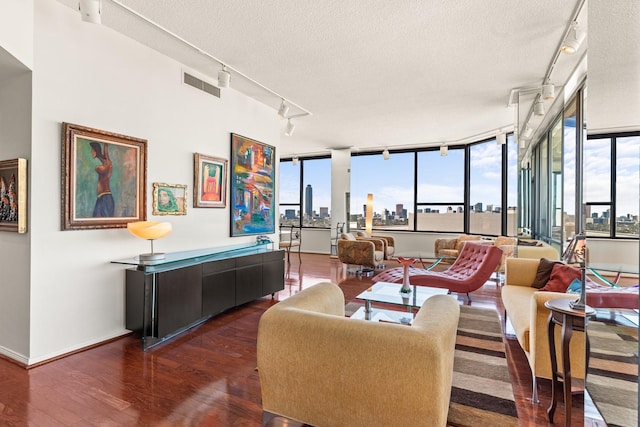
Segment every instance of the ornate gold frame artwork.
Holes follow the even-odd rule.
[[[5,231],[21,233],[26,233],[27,229],[27,160],[22,158],[12,160],[0,161],[0,231]]]

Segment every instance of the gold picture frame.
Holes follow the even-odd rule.
[[[0,161],[0,231],[23,233],[27,233],[27,160],[23,158],[18,158],[10,160]]]
[[[226,208],[226,197],[228,160],[199,153],[194,153],[194,199],[193,206],[205,208]]]
[[[69,123],[62,123],[62,230],[124,228],[128,223],[146,220],[146,154],[147,140],[123,135]]]
[[[153,183],[153,215],[186,215],[187,195],[187,185],[179,184],[175,184],[159,183]]]

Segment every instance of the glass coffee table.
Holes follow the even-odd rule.
[[[422,307],[426,300],[435,295],[445,295],[449,293],[448,289],[422,286],[412,286],[412,292],[408,294],[400,293],[401,284],[385,282],[377,282],[363,292],[356,296],[356,299],[365,300],[365,307],[358,310],[350,317],[359,318],[364,314],[364,319],[371,320],[377,315],[382,314],[393,317],[391,321],[396,321],[400,323],[409,323],[413,318],[413,309]],[[391,310],[372,309],[372,302],[376,302],[394,305],[405,306],[407,310],[406,312],[395,312]],[[407,317],[411,320],[406,321]]]

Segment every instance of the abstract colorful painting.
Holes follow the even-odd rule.
[[[275,147],[235,134],[231,134],[231,172],[230,176],[231,220],[231,237],[258,234],[267,234],[275,232],[274,208],[275,170]]]
[[[146,219],[146,140],[122,135],[63,122],[62,154],[63,176],[62,191],[63,199],[62,230],[76,229],[119,228],[126,227],[127,223]]]
[[[27,209],[26,205],[27,199],[27,160],[22,158],[12,160],[0,161],[0,231],[6,231],[22,233],[26,233],[27,229]]]

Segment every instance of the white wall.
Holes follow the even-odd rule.
[[[33,0],[2,0],[0,3],[0,47],[24,64],[28,68],[32,68],[33,60]]]
[[[31,234],[27,223],[27,233],[0,232],[0,271],[2,272],[0,280],[0,353],[16,359],[22,363],[26,363],[26,356],[29,350],[29,319],[30,309],[29,302],[30,290],[29,286],[30,268],[29,255]],[[31,151],[31,72],[23,66],[17,66],[14,71],[22,67],[21,73],[13,72],[0,82],[0,160],[8,160],[20,157],[29,159]]]
[[[31,288],[31,315],[29,363],[35,363],[124,333],[124,270],[122,266],[110,264],[111,260],[129,257],[148,250],[148,243],[133,237],[124,229],[61,231],[61,162],[61,122],[68,122],[128,135],[148,140],[147,189],[147,219],[167,221],[173,223],[173,233],[155,244],[158,251],[171,251],[253,241],[252,237],[230,239],[229,234],[229,209],[194,209],[190,200],[186,216],[151,216],[151,190],[153,181],[188,185],[189,195],[193,184],[193,152],[229,158],[230,133],[234,132],[277,146],[280,138],[280,121],[273,110],[232,90],[224,90],[220,100],[181,83],[181,65],[103,26],[82,22],[74,10],[49,0],[35,0],[33,107],[33,132],[31,166],[31,279],[23,286]]]

